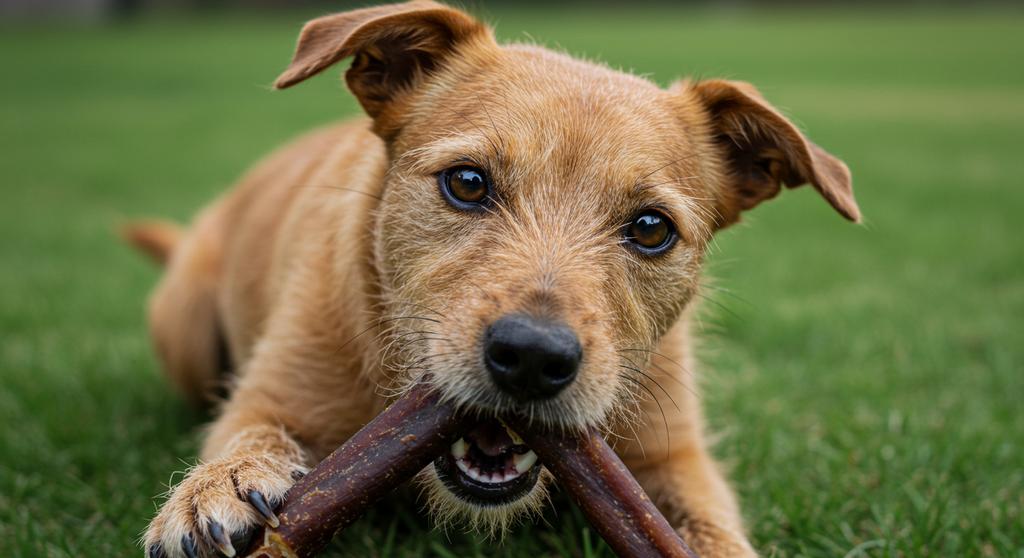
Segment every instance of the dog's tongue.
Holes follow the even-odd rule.
[[[513,446],[514,442],[505,429],[498,421],[488,421],[479,425],[468,433],[465,438],[472,443],[485,454],[489,456],[497,456],[504,452]]]

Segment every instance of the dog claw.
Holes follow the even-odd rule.
[[[297,481],[296,482],[300,480],[306,476],[306,472],[299,470],[293,470],[290,475],[293,481]]]
[[[198,550],[196,541],[192,534],[187,534],[182,537],[181,544],[181,548],[187,558],[198,558]]]
[[[264,518],[267,524],[272,528],[277,528],[280,524],[280,522],[265,498],[259,491],[254,490],[249,492],[248,497],[249,502]]]
[[[155,543],[150,545],[147,552],[147,558],[166,558],[166,554],[163,549],[163,546],[159,543]]]
[[[208,526],[208,531],[210,536],[220,553],[229,558],[235,557],[236,553],[231,541],[221,524],[215,521],[211,521]]]

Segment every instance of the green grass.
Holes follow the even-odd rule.
[[[714,311],[705,321],[707,379],[704,398],[711,425],[721,438],[715,452],[729,465],[757,548],[769,556],[1024,556],[1024,226],[1024,71],[1024,13],[659,12],[650,8],[624,14],[588,9],[573,13],[508,13],[496,18],[501,36],[525,40],[527,36],[668,81],[680,75],[723,76],[751,80],[823,145],[849,162],[867,222],[862,228],[846,224],[808,189],[788,192],[718,238],[709,271],[731,294],[716,297],[730,312]],[[0,556],[129,556],[171,474],[193,458],[203,417],[188,410],[161,379],[145,334],[142,303],[158,272],[113,239],[112,225],[131,216],[158,215],[186,219],[267,150],[310,126],[355,112],[355,103],[338,85],[337,72],[281,94],[266,87],[288,59],[302,14],[268,18],[154,22],[122,26],[4,29],[0,36],[0,193]],[[347,532],[335,547],[345,556],[608,556],[576,512],[548,513],[550,526],[524,526],[500,547],[463,533],[435,534],[414,507],[392,500]]]

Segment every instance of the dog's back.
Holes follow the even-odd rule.
[[[206,404],[223,394],[227,371],[243,369],[271,309],[282,292],[290,265],[305,247],[331,245],[330,234],[358,234],[365,224],[367,200],[373,201],[380,192],[359,190],[373,187],[383,170],[384,154],[380,140],[370,132],[368,120],[360,119],[312,131],[278,150],[244,176],[235,187],[201,212],[186,230],[164,221],[143,221],[126,226],[123,236],[136,247],[167,268],[149,303],[149,326],[164,369],[178,389],[195,403]],[[314,250],[313,259],[329,258],[322,250]],[[355,249],[355,238],[345,244]]]

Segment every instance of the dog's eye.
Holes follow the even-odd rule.
[[[483,170],[470,166],[458,166],[442,172],[439,177],[439,184],[443,195],[450,204],[459,209],[476,209],[487,200],[490,193],[489,180]]]
[[[670,220],[662,212],[655,210],[646,210],[636,216],[627,226],[625,232],[626,239],[633,245],[641,251],[648,254],[657,254],[665,251],[672,246],[676,237],[675,229]]]

